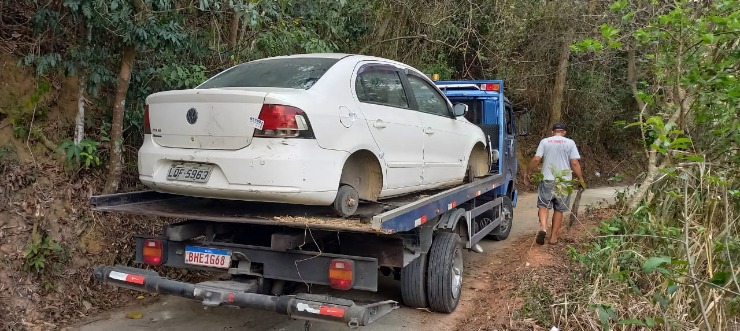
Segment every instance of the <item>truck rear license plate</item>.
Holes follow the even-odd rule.
[[[215,249],[211,248],[190,246],[186,246],[184,258],[184,262],[187,264],[210,267],[226,269],[230,268],[231,259],[230,252],[226,250]]]
[[[170,168],[167,174],[167,180],[171,180],[206,183],[207,182],[213,169],[213,165],[190,163],[173,163]]]

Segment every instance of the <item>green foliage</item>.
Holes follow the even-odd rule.
[[[0,160],[17,160],[17,153],[14,145],[7,144],[9,145],[1,145],[0,148]]]
[[[62,246],[54,240],[46,233],[39,233],[35,225],[29,242],[24,249],[24,267],[28,270],[38,274],[42,273],[48,265],[50,260],[57,254],[62,251]]]
[[[624,177],[619,174],[615,174],[614,176],[608,178],[607,180],[611,182],[622,182],[624,179]]]
[[[531,318],[538,322],[539,325],[551,325],[550,310],[550,306],[554,303],[554,299],[548,288],[541,283],[537,283],[526,281],[526,286],[522,286],[523,290],[520,294],[524,301],[521,309],[517,312],[518,318]]]
[[[158,71],[159,76],[165,85],[172,89],[184,89],[193,88],[203,82],[207,79],[205,72],[206,68],[202,65],[183,65],[175,63],[163,65]]]
[[[11,109],[8,113],[9,122],[16,138],[25,140],[32,136],[32,132],[29,130],[31,121],[43,119],[47,113],[47,109],[43,99],[51,89],[51,85],[48,80],[40,77],[36,81],[36,87],[26,100],[22,101],[18,107]]]
[[[100,157],[97,149],[100,144],[99,142],[87,138],[82,140],[77,144],[70,140],[64,140],[59,147],[63,152],[66,158],[67,165],[77,168],[82,166],[86,169],[93,167],[99,166],[101,163]]]

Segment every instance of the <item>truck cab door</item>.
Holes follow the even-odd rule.
[[[503,164],[504,166],[502,170],[507,181],[513,181],[516,177],[518,169],[517,150],[517,131],[516,122],[512,105],[506,101],[504,104],[504,124],[502,128],[504,141],[503,148]],[[509,188],[510,192],[513,192],[514,188]]]

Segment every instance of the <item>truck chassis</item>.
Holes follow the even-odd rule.
[[[351,219],[332,217],[326,208],[303,206],[257,203],[181,196],[150,191],[95,196],[90,199],[94,210],[185,219],[168,225],[161,236],[136,235],[136,262],[180,268],[228,272],[230,279],[204,282],[194,284],[168,279],[151,270],[121,266],[100,266],[94,272],[95,279],[102,282],[146,292],[168,294],[201,301],[206,306],[232,306],[273,311],[298,319],[342,322],[351,327],[367,325],[399,307],[393,299],[360,306],[351,300],[309,293],[283,294],[290,284],[332,285],[332,265],[337,261],[351,269],[351,289],[377,291],[379,274],[392,275],[401,282],[401,294],[405,304],[414,307],[429,307],[433,310],[448,313],[455,310],[462,288],[462,249],[482,252],[478,242],[487,236],[500,240],[505,239],[511,229],[516,192],[502,196],[497,189],[505,183],[503,175],[491,174],[466,184],[444,190],[406,196],[377,203],[365,203]],[[227,252],[231,259],[227,270],[188,264],[185,255],[187,250],[196,248]],[[144,250],[153,243],[159,246],[161,258],[154,263],[147,261]]]

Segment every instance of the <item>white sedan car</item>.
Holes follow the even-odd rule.
[[[360,200],[370,201],[462,183],[467,177],[486,175],[490,168],[489,150],[482,130],[464,118],[467,108],[464,104],[453,105],[425,75],[408,65],[381,58],[342,54],[305,54],[262,59],[237,65],[222,72],[193,89],[160,92],[150,95],[146,100],[144,144],[139,151],[138,169],[141,182],[155,191],[200,197],[313,205],[331,205],[342,217],[355,213]]]

